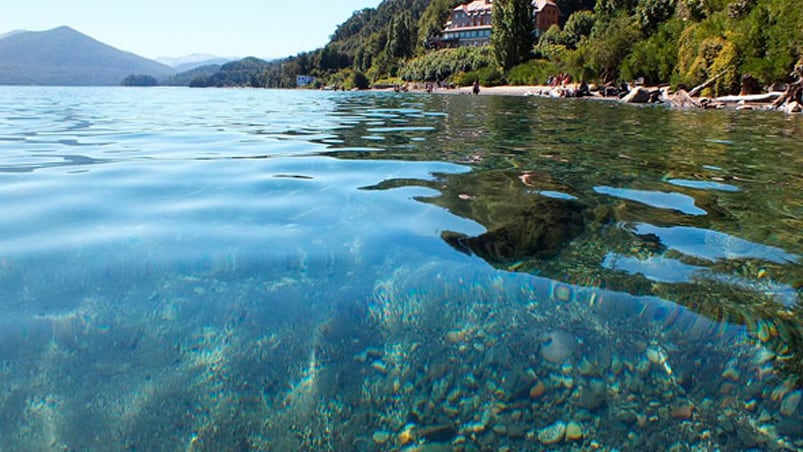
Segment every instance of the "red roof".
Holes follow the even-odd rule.
[[[532,3],[534,7],[536,12],[538,12],[544,9],[544,7],[549,6],[553,6],[557,8],[558,7],[556,3],[551,0],[533,0],[533,2]]]
[[[463,11],[468,14],[486,11],[490,12],[492,8],[492,0],[473,0],[473,1],[456,6],[453,11]],[[554,1],[550,0],[533,0],[532,3],[536,11],[540,11],[547,6],[551,6],[558,7]]]
[[[463,11],[467,14],[475,14],[485,12],[490,13],[492,8],[492,2],[489,0],[475,0],[470,2],[459,5],[455,7],[453,11]]]

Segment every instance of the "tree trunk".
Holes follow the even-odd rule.
[[[711,78],[706,81],[702,84],[695,87],[687,93],[691,97],[696,97],[699,93],[701,91],[716,81],[718,78],[724,74],[724,71],[715,75]]]

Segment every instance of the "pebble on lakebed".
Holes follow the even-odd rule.
[[[544,359],[555,364],[562,364],[568,360],[574,353],[577,344],[574,335],[565,331],[560,330],[556,330],[546,334],[541,341],[541,354]]]
[[[538,431],[537,438],[542,444],[549,445],[556,444],[562,442],[565,436],[567,425],[562,421],[558,421],[553,424],[546,427]]]
[[[579,423],[573,422],[569,422],[566,427],[565,434],[565,441],[576,441],[580,440],[584,437],[582,428]]]

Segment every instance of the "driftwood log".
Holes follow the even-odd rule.
[[[801,60],[790,75],[797,78],[796,82],[789,84],[784,93],[777,99],[773,102],[772,106],[775,108],[780,108],[785,105],[796,104],[797,111],[800,111],[800,107],[803,106],[803,62]]]
[[[724,71],[718,73],[711,78],[707,80],[702,84],[695,87],[687,93],[691,97],[696,97],[701,91],[715,82],[718,78],[724,74]]]
[[[718,102],[729,103],[759,103],[763,104],[772,102],[782,95],[782,93],[776,92],[748,95],[734,95],[717,97],[714,100]]]
[[[789,84],[785,92],[773,102],[772,106],[775,108],[779,108],[788,103],[792,102],[796,102],[803,105],[803,80],[798,80],[796,83]]]

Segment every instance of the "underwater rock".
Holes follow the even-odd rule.
[[[454,426],[450,424],[444,424],[440,425],[426,426],[420,428],[418,431],[418,437],[424,439],[429,442],[448,442],[455,438],[458,433]]]
[[[675,419],[684,420],[691,419],[695,408],[694,404],[690,402],[686,401],[680,401],[672,406],[670,412],[670,416]]]
[[[796,390],[787,394],[783,399],[780,405],[780,411],[783,415],[788,416],[793,416],[797,411],[800,404],[801,398],[801,390]]]
[[[598,375],[599,371],[597,367],[585,356],[580,363],[578,370],[580,374],[587,377],[594,376]]]
[[[376,431],[372,436],[372,441],[373,439],[374,443],[380,445],[386,443],[390,437],[390,433],[386,431]]]
[[[566,427],[565,434],[565,441],[575,441],[580,440],[584,437],[583,433],[582,428],[578,423],[574,422],[569,422]]]
[[[776,424],[776,430],[778,434],[798,437],[803,437],[803,424],[800,420],[794,419],[784,419]]]
[[[457,344],[463,341],[466,337],[467,331],[462,329],[458,330],[450,330],[446,332],[445,338],[447,342],[453,344]]]
[[[635,425],[638,420],[638,416],[633,411],[627,410],[629,411],[623,411],[616,414],[616,419],[621,423],[628,427]]]
[[[546,334],[542,339],[540,352],[542,357],[548,361],[557,364],[561,364],[567,361],[574,353],[576,346],[576,339],[572,334],[562,330],[556,330]]]
[[[403,446],[407,444],[412,443],[416,441],[416,435],[414,431],[415,425],[413,424],[407,424],[404,428],[398,435],[396,439],[397,440],[397,444]]]
[[[442,239],[457,250],[467,254],[475,254],[491,264],[505,264],[529,258],[547,258],[557,255],[566,243],[581,234],[586,226],[583,216],[584,206],[574,201],[542,199],[518,212],[510,214],[511,221],[499,227],[489,228],[488,232],[476,237],[468,237],[463,234],[446,231],[442,233]]]
[[[606,404],[607,396],[607,389],[604,382],[598,379],[590,379],[588,386],[582,389],[578,403],[579,406],[586,409],[591,412],[595,411]]]
[[[559,421],[538,431],[537,437],[540,442],[545,445],[550,445],[559,443],[563,441],[566,431],[567,425],[563,421]]]
[[[734,358],[729,361],[726,366],[721,375],[723,379],[733,381],[735,382],[740,380],[740,373],[737,367],[738,360]]]
[[[538,399],[544,394],[546,390],[546,386],[543,382],[539,380],[532,387],[529,391],[529,396],[534,399]]]

